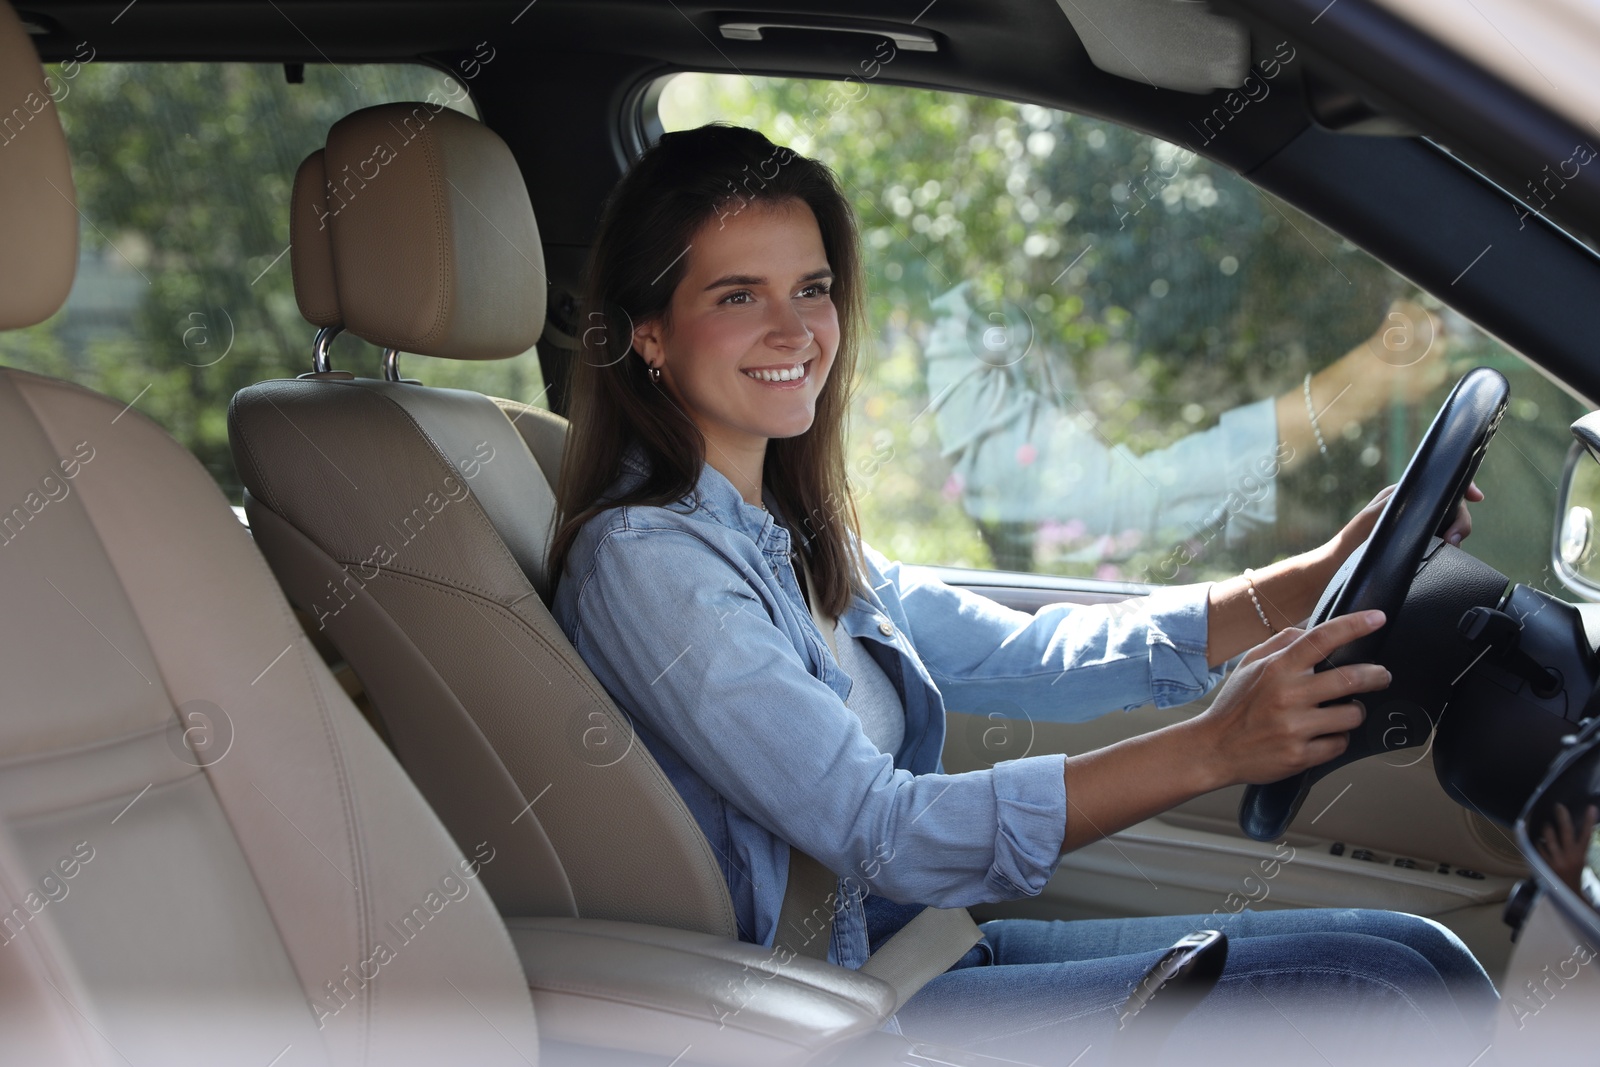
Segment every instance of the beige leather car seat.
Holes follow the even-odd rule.
[[[41,376],[2,367],[0,374],[0,874],[0,1064],[292,1065],[717,1065],[900,1062],[906,1045],[876,1030],[895,1007],[894,988],[869,976],[704,933],[596,919],[549,917],[501,921],[483,883],[505,859],[486,843],[462,853],[319,659],[248,536],[197,461],[132,405]],[[30,118],[0,150],[0,329],[26,328],[53,314],[72,285],[78,217],[65,143],[35,55],[12,10],[0,0],[0,101],[18,100]],[[536,1031],[529,986],[545,1024]]]
[[[398,351],[461,359],[506,358],[531,349],[543,326],[546,284],[537,227],[518,166],[497,134],[458,112],[417,104],[390,104],[359,111],[340,121],[296,175],[290,220],[296,298],[305,317],[320,328],[315,371],[298,379],[263,382],[239,392],[230,409],[230,434],[252,531],[291,599],[329,637],[362,681],[399,758],[459,842],[489,841],[500,858],[483,874],[504,914],[615,919],[737,937],[723,865],[673,787],[549,615],[544,560],[555,505],[549,477],[558,467],[565,422],[546,412],[472,393],[399,380]],[[388,350],[385,379],[363,378],[327,366],[327,340],[339,327]]]
[[[199,463],[137,409],[62,381],[0,367],[0,862],[0,1062],[24,1064],[536,1064],[539,1055],[532,1004],[517,956],[482,882],[502,859],[486,848],[467,860],[314,653],[246,532]],[[11,7],[0,2],[0,113],[22,115],[0,152],[0,329],[26,328],[50,316],[66,298],[76,263],[78,217],[65,140],[36,55]]]

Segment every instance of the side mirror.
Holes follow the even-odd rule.
[[[1553,569],[1568,589],[1585,600],[1600,601],[1600,494],[1600,413],[1594,413],[1576,421],[1572,428],[1576,440],[1568,453],[1561,482],[1552,556]]]
[[[1564,746],[1514,826],[1518,846],[1533,872],[1540,891],[1549,898],[1573,929],[1591,944],[1600,942],[1600,830],[1585,818],[1592,807],[1600,807],[1600,719],[1588,719],[1579,733],[1563,738]],[[1534,842],[1543,840],[1552,853],[1539,849]],[[1557,804],[1566,810],[1557,814]]]
[[[1504,1064],[1574,1064],[1594,1061],[1595,1011],[1600,1002],[1600,978],[1595,961],[1600,943],[1600,839],[1587,815],[1600,798],[1600,719],[1589,719],[1586,726],[1567,737],[1542,784],[1537,788],[1514,828],[1517,843],[1534,876],[1519,887],[1507,908],[1506,921],[1522,934],[1503,975],[1496,978],[1503,998],[1495,1013],[1492,1053]]]

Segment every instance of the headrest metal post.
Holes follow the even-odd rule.
[[[313,350],[313,369],[315,373],[329,373],[331,369],[330,348],[333,341],[343,330],[343,325],[334,325],[320,328],[315,336]]]
[[[402,381],[398,366],[399,349],[391,347],[385,349],[383,355],[383,371],[385,380],[395,382]]]

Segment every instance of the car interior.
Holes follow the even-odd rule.
[[[974,919],[1237,913],[1243,907],[1381,907],[1436,918],[1470,946],[1511,1004],[1572,950],[1560,911],[1541,903],[1520,816],[1556,758],[1594,718],[1600,663],[1584,437],[1568,425],[1596,407],[1600,182],[1584,165],[1600,20],[1562,25],[1543,5],[1483,4],[1486,33],[1463,28],[1425,0],[1175,3],[1165,0],[972,0],[834,5],[442,0],[0,1],[0,587],[3,593],[0,777],[0,1061],[23,1063],[999,1063],[896,1032],[890,1019],[916,987],[742,940],[727,887],[729,866],[553,619],[547,556],[566,431],[564,385],[587,343],[579,293],[605,195],[662,132],[714,120],[773,124],[851,178],[870,162],[826,154],[856,122],[883,151],[886,188],[861,192],[864,231],[954,285],[925,235],[979,228],[988,208],[915,169],[875,114],[965,115],[997,160],[989,192],[1022,203],[1021,165],[1076,129],[1087,153],[1126,143],[1179,147],[1211,176],[1164,198],[1168,214],[1243,195],[1261,230],[1300,254],[1339,315],[1370,276],[1424,295],[1463,358],[1415,405],[1384,408],[1333,444],[1359,478],[1280,493],[1285,537],[1311,543],[1324,511],[1400,483],[1369,544],[1329,586],[1316,618],[1381,605],[1397,623],[1368,652],[1396,674],[1344,758],[1287,781],[1217,791],[1067,855],[1040,896],[970,908]],[[897,457],[871,469],[868,539],[899,545],[919,526],[959,532],[900,551],[945,579],[1015,608],[1123,600],[1159,584],[1133,566],[1050,556],[1036,528],[964,515],[948,456],[920,418],[939,403],[901,350],[927,323],[892,315],[851,447]],[[1050,723],[1005,707],[952,707],[944,764],[953,773],[1036,752],[1083,752],[1198,713],[1206,703]],[[1087,248],[996,231],[1049,278],[1149,250],[1118,245],[1130,194],[1102,183],[1055,219]],[[1536,79],[1491,39],[1497,21],[1552,43]],[[1299,340],[1236,376],[1301,388]],[[1464,548],[1438,537],[1473,478],[1488,491]],[[888,477],[915,479],[940,517],[895,507]],[[1500,1057],[1531,1049],[1522,1012],[1501,1018]],[[1172,291],[1138,274],[1136,316]],[[903,261],[891,260],[880,307],[896,307]],[[1018,304],[1042,337],[1056,303]],[[1590,967],[1563,1005],[1600,992]]]

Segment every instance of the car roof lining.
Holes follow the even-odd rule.
[[[681,70],[866,81],[963,92],[1028,102],[1113,121],[1191,148],[1237,172],[1246,174],[1309,125],[1298,77],[1283,77],[1270,85],[1270,98],[1251,104],[1250,122],[1234,122],[1215,140],[1200,134],[1208,116],[1221,115],[1229,94],[1174,91],[1107,73],[1094,65],[1058,2],[1083,7],[1084,0],[922,0],[914,4],[870,0],[849,7],[837,0],[798,10],[792,0],[758,0],[731,11],[700,0],[540,0],[274,0],[137,0],[22,0],[23,15],[51,31],[35,38],[46,59],[66,59],[86,40],[100,60],[171,60],[330,63],[423,61],[451,70],[484,42],[508,58],[484,66],[469,86],[481,118],[505,137],[522,163],[540,217],[552,219],[545,245],[587,245],[597,221],[600,198],[614,184],[634,148],[623,110],[650,80]],[[761,41],[723,40],[717,26],[734,15],[752,20],[892,24],[932,34],[937,52],[897,50],[889,63],[871,66],[883,40],[855,33],[770,29]],[[562,100],[561,106],[528,110],[496,104],[527,99]],[[561,168],[537,165],[552,143],[566,145]],[[1257,39],[1250,45],[1259,69],[1278,45]],[[1173,10],[1200,7],[1163,0],[1135,0]],[[564,205],[558,219],[548,211],[551,204]]]
[[[67,59],[84,40],[107,60],[183,60],[326,63],[414,60],[428,55],[447,61],[484,43],[532,62],[585,53],[662,69],[872,80],[955,90],[1037,103],[1103,117],[1174,137],[1188,120],[1211,111],[1223,93],[1200,94],[1171,87],[1248,72],[1251,59],[1271,55],[1236,22],[1209,14],[1202,5],[1158,0],[972,0],[822,2],[802,9],[791,0],[748,0],[734,9],[697,0],[537,0],[275,0],[137,0],[21,0],[21,13],[49,31],[34,38],[46,61]],[[718,25],[734,18],[756,21],[898,26],[933,36],[937,52],[896,51],[890,63],[876,64],[881,38],[821,29],[769,29],[758,42],[722,38]],[[1273,144],[1257,144],[1225,161],[1244,169],[1287,142],[1284,134]],[[1143,69],[1125,78],[1099,68],[1120,64]],[[1212,27],[1209,46],[1194,41],[1196,27]],[[1088,29],[1089,48],[1073,26],[1092,24],[1105,33]]]

